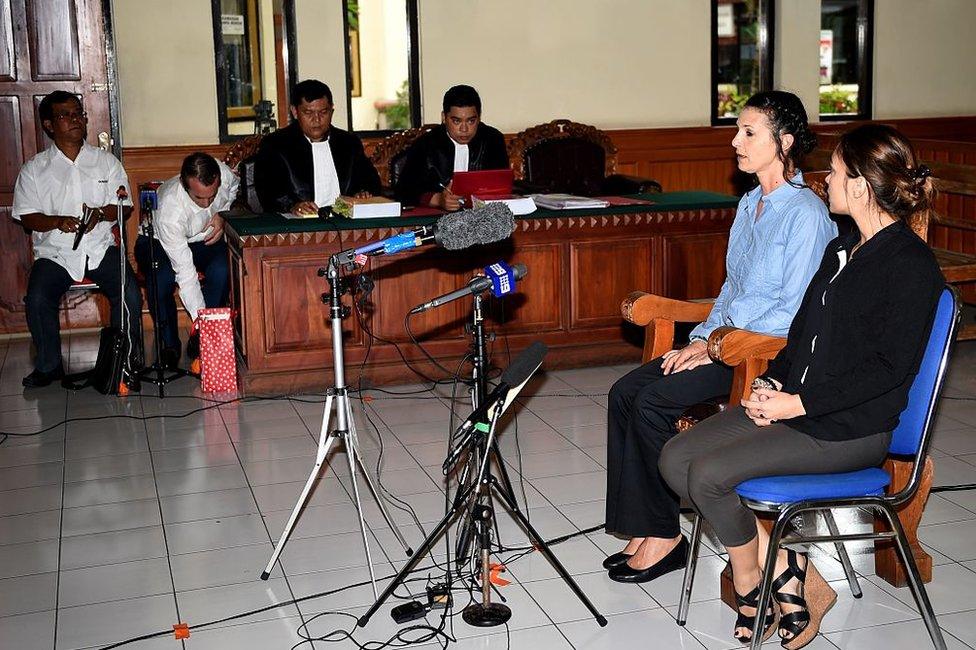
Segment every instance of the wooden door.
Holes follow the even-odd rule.
[[[108,81],[102,0],[0,0],[0,250],[4,251],[3,271],[0,275],[0,333],[25,331],[24,299],[31,260],[29,240],[22,228],[9,217],[15,182],[21,165],[50,144],[37,118],[37,108],[43,96],[55,90],[64,90],[80,97],[89,116],[88,141],[95,146],[109,142],[110,124]],[[98,318],[93,302],[86,299],[71,305],[66,313],[74,325],[94,325]]]

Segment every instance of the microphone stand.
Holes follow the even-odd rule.
[[[117,192],[117,227],[119,232],[120,298],[119,310],[120,318],[120,330],[127,343],[124,351],[119,390],[120,395],[126,394],[130,388],[139,391],[140,379],[138,373],[133,372],[132,363],[133,345],[142,345],[141,341],[133,342],[129,325],[133,316],[129,313],[126,298],[127,276],[128,266],[125,220],[123,211],[124,201],[127,196],[124,186],[120,186]],[[141,314],[137,315],[141,319]]]
[[[154,327],[154,338],[155,360],[153,364],[144,368],[138,375],[141,380],[157,385],[159,398],[165,398],[165,384],[185,376],[200,376],[182,368],[166,369],[162,362],[162,355],[163,345],[159,330],[159,309],[158,300],[154,299],[150,301],[151,314]],[[158,275],[159,263],[155,255],[154,212],[151,200],[145,200],[140,207],[140,211],[146,230],[146,235],[149,240],[149,251],[150,271],[147,277],[147,291],[149,295],[156,296],[158,281]]]
[[[370,619],[382,605],[409,576],[419,562],[463,512],[469,512],[478,529],[482,601],[466,607],[461,617],[470,625],[480,627],[496,626],[505,623],[511,617],[511,610],[506,605],[490,602],[490,533],[494,516],[491,500],[492,494],[497,495],[516,521],[526,532],[534,547],[543,554],[601,627],[607,626],[607,620],[595,607],[522,512],[514,499],[491,471],[490,455],[496,454],[496,464],[504,470],[495,437],[498,423],[502,414],[509,389],[499,394],[491,408],[490,424],[486,435],[479,435],[478,443],[471,452],[466,469],[477,468],[475,481],[458,487],[458,493],[450,510],[419,546],[417,550],[373,604],[358,620],[358,627],[365,627]]]
[[[340,270],[348,256],[345,251],[331,256],[327,267],[319,269],[318,276],[325,276],[329,284],[329,292],[322,295],[322,300],[329,305],[333,354],[334,384],[328,389],[315,462],[301,494],[277,543],[261,578],[267,580],[309,498],[332,446],[337,440],[341,440],[346,452],[353,491],[374,597],[377,593],[375,576],[358,484],[356,468],[358,464],[366,483],[386,522],[393,532],[407,556],[411,556],[413,552],[388,512],[368,472],[359,449],[356,427],[344,373],[344,342],[341,321],[350,314],[350,308],[342,305],[342,294],[351,291],[350,283],[340,275]],[[333,403],[336,407],[336,429],[330,429]]]

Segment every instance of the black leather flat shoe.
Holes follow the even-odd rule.
[[[622,552],[617,552],[607,557],[602,563],[603,568],[608,569],[624,564],[632,557],[632,554],[626,554]]]
[[[681,541],[663,558],[648,568],[639,570],[635,569],[624,563],[609,570],[609,578],[615,581],[625,583],[640,583],[647,582],[673,571],[685,568],[687,560],[688,548],[688,540],[682,536]]]
[[[55,381],[61,380],[64,376],[63,366],[60,365],[50,372],[44,372],[36,369],[28,375],[22,379],[22,386],[29,388],[36,388],[48,386]]]

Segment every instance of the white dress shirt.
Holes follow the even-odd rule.
[[[123,185],[128,193],[128,179],[121,164],[112,154],[84,143],[75,161],[70,161],[57,146],[52,144],[25,164],[18,175],[14,191],[12,218],[20,222],[23,215],[38,213],[50,216],[72,216],[82,218],[82,204],[92,208],[117,204],[117,189]],[[83,279],[87,267],[96,268],[101,262],[108,247],[115,244],[112,232],[113,223],[102,221],[83,237],[77,250],[72,250],[75,232],[65,233],[56,228],[46,232],[32,232],[32,240],[35,259],[50,259],[66,269],[73,280],[78,281]],[[131,206],[131,201],[127,199],[122,204]]]
[[[453,172],[467,172],[469,169],[469,146],[466,144],[462,144],[458,143],[452,139],[455,149]]]
[[[198,312],[205,304],[189,244],[206,240],[212,230],[208,225],[213,215],[230,208],[238,192],[239,179],[227,165],[219,161],[221,185],[210,207],[203,208],[194,203],[180,181],[178,174],[161,185],[157,191],[158,207],[154,214],[154,226],[155,234],[169,258],[174,270],[182,301],[192,320],[196,319]]]
[[[320,142],[310,142],[312,149],[313,157],[314,201],[319,208],[331,206],[340,195],[340,186],[328,138]]]

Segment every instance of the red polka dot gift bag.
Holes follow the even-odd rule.
[[[236,360],[231,310],[226,308],[200,308],[194,327],[200,333],[200,350],[202,390],[207,393],[224,392],[237,392]]]

